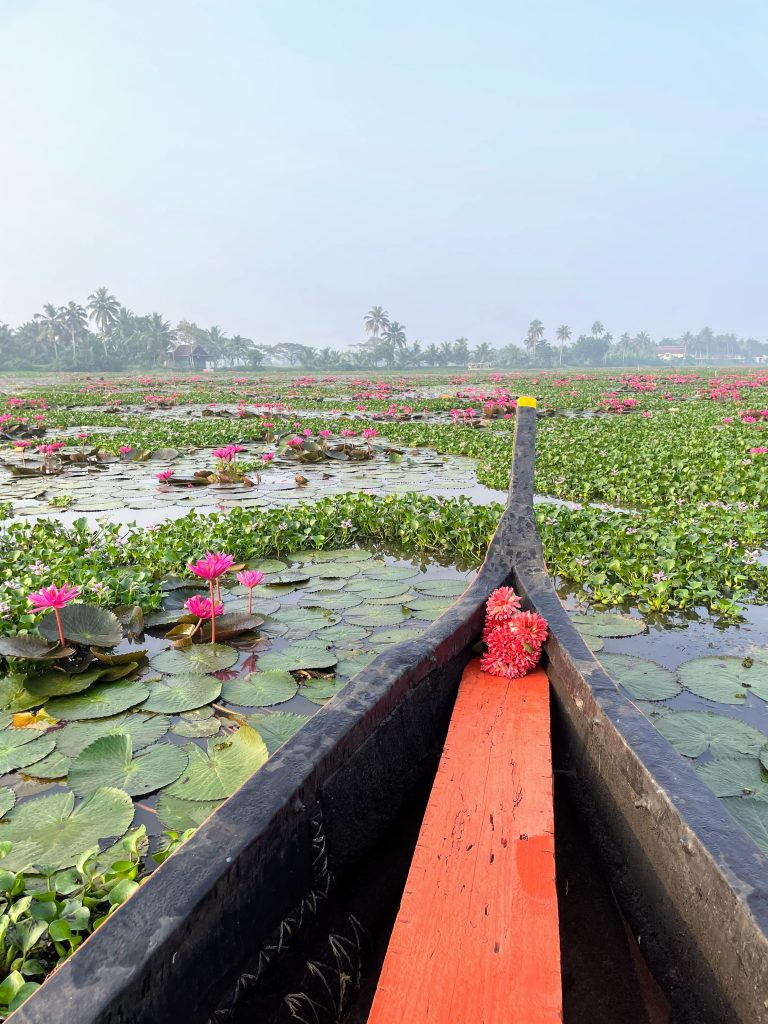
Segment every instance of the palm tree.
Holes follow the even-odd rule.
[[[591,332],[592,336],[598,338],[602,336],[605,331],[604,325],[599,321],[595,321],[591,328]]]
[[[469,343],[467,338],[462,336],[454,341],[452,348],[453,350],[453,358],[459,366],[465,366],[469,360]]]
[[[43,307],[43,312],[33,316],[39,327],[40,338],[45,341],[53,351],[55,364],[58,365],[58,343],[65,327],[62,307],[58,308],[49,303]]]
[[[155,312],[146,317],[146,324],[142,332],[142,340],[147,355],[153,364],[159,365],[164,361],[174,337],[174,333],[171,328],[170,322],[164,320],[159,313]]]
[[[495,354],[493,350],[488,343],[482,342],[472,353],[472,358],[473,362],[482,363],[487,363],[491,362]]]
[[[384,341],[388,342],[398,354],[403,352],[407,344],[406,327],[395,320],[385,324],[381,335]]]
[[[364,319],[365,331],[374,338],[378,338],[385,330],[389,325],[389,314],[380,306],[374,306],[369,310]]]
[[[429,366],[439,366],[440,354],[437,348],[434,344],[430,344],[424,351],[422,357],[424,363]]]
[[[567,325],[562,325],[556,329],[556,336],[560,343],[559,365],[562,366],[563,356],[563,349],[566,342],[570,341],[572,334],[570,327]]]
[[[88,296],[87,310],[93,323],[97,326],[100,333],[105,357],[107,354],[107,339],[116,324],[120,309],[120,305],[115,296],[110,293],[108,288],[100,287]]]
[[[530,322],[528,332],[525,341],[526,347],[530,349],[532,354],[531,357],[532,364],[535,365],[536,353],[536,345],[544,337],[544,329],[542,321],[538,320],[534,320]]]
[[[453,343],[446,341],[441,344],[439,352],[439,365],[444,366],[450,365],[454,357],[454,348]]]
[[[77,341],[83,334],[87,328],[86,312],[84,308],[74,301],[70,301],[67,306],[61,309],[63,322],[70,335],[72,347],[73,363],[77,360]]]

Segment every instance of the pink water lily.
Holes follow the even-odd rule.
[[[162,483],[167,483],[174,474],[174,470],[165,470],[155,474],[157,479]]]
[[[223,603],[212,603],[210,599],[195,595],[187,600],[184,605],[185,608],[199,619],[198,629],[201,621],[210,619],[223,613]]]
[[[44,587],[37,592],[28,594],[28,600],[36,611],[48,609],[53,610],[56,619],[61,646],[65,645],[65,640],[59,611],[81,595],[81,590],[77,587],[71,586],[65,583],[61,588],[56,586]]]
[[[253,589],[261,583],[264,578],[263,572],[252,570],[245,570],[237,573],[236,578],[240,584],[248,588],[248,613],[252,615],[252,605]]]
[[[200,559],[195,563],[190,563],[189,568],[194,574],[208,581],[209,585],[211,607],[215,607],[216,603],[214,589],[214,583],[222,575],[231,568],[234,563],[234,556],[224,553],[213,553],[208,551],[204,558]],[[215,616],[211,621],[211,642],[216,643],[215,626]]]

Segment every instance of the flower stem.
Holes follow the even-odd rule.
[[[253,588],[249,588],[248,603],[248,614],[251,615],[252,613],[252,600]]]
[[[60,642],[62,646],[65,646],[65,641],[62,624],[59,611],[56,607],[53,610],[55,615],[59,633]]]
[[[215,611],[214,585],[213,580],[209,580],[211,608],[211,644],[216,644]]]

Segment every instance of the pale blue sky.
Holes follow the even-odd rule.
[[[473,343],[520,341],[530,318],[571,325],[576,335],[599,317],[614,334],[645,329],[657,336],[703,326],[766,338],[766,312],[768,7],[763,0],[603,0],[434,2],[311,0],[0,0],[0,320],[19,323],[47,302],[62,303],[106,284],[135,312],[160,311],[173,320],[185,317],[260,341],[344,345],[360,341],[363,313],[374,302],[383,305],[425,343],[467,335]]]

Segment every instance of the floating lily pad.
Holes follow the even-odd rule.
[[[294,608],[284,608],[276,618],[290,629],[299,628],[309,632],[334,624],[339,621],[339,617],[331,612],[324,610],[316,610],[293,607]]]
[[[221,697],[228,702],[243,707],[265,707],[289,701],[298,691],[298,684],[289,672],[274,669],[249,673],[245,678],[228,681],[224,685]]]
[[[301,686],[301,695],[313,702],[319,704],[324,704],[337,695],[346,684],[346,680],[334,679],[311,679]]]
[[[222,686],[221,682],[213,676],[204,674],[175,675],[151,684],[148,698],[142,703],[142,709],[146,711],[174,714],[190,711],[211,703],[219,697]]]
[[[722,798],[723,804],[731,814],[747,832],[764,852],[768,855],[768,802],[751,798],[737,798]]]
[[[265,742],[270,755],[286,742],[304,725],[310,720],[310,716],[281,712],[275,712],[270,714],[249,716],[248,722],[261,736]]]
[[[343,678],[347,680],[357,674],[361,669],[365,667],[381,653],[380,651],[372,651],[365,650],[361,651],[353,651],[346,653],[339,661],[335,669],[337,677]]]
[[[768,694],[768,666],[756,661],[749,668],[745,667],[741,659],[737,657],[711,657],[707,656],[691,660],[680,666],[677,673],[684,686],[692,692],[706,699],[722,703],[737,703],[745,697],[751,688],[756,691],[763,687]]]
[[[459,597],[468,587],[471,581],[467,580],[439,579],[418,581],[414,583],[414,589],[426,595],[437,597]]]
[[[156,809],[158,817],[166,829],[180,832],[199,827],[220,804],[221,800],[205,801],[193,801],[170,796],[165,792],[158,797]]]
[[[83,604],[70,604],[60,610],[62,628],[66,639],[86,646],[111,647],[119,643],[123,637],[122,627],[116,616],[110,611],[97,605]],[[37,627],[44,636],[53,642],[59,638],[58,626],[53,612],[44,616]]]
[[[681,691],[674,672],[651,661],[625,654],[606,653],[601,655],[600,661],[605,669],[632,697],[643,700],[664,700],[675,696]]]
[[[718,797],[757,796],[768,797],[768,774],[762,768],[758,759],[752,757],[748,758],[723,758],[704,764],[696,763],[695,767],[702,778]]]
[[[345,646],[356,644],[370,636],[371,632],[370,628],[359,627],[341,622],[336,625],[328,627],[318,632],[317,639],[330,643]]]
[[[351,547],[339,549],[326,549],[315,552],[310,552],[304,553],[305,560],[319,563],[330,562],[334,563],[353,562],[367,562],[373,558],[373,552],[360,548]],[[300,558],[298,554],[291,557],[297,560]]]
[[[607,612],[595,612],[587,614],[571,614],[571,620],[580,632],[587,633],[600,637],[619,638],[638,635],[646,631],[647,627],[643,620],[624,615]]]
[[[381,631],[377,633],[373,633],[370,638],[370,643],[377,645],[384,645],[395,644],[411,640],[416,639],[422,635],[422,630],[404,627],[394,629]]]
[[[0,818],[4,818],[15,804],[16,802],[16,793],[11,789],[3,786],[0,790]]]
[[[252,559],[247,562],[247,568],[259,571],[267,575],[281,572],[287,568],[287,564],[277,559],[263,558]]]
[[[55,740],[30,729],[5,729],[0,732],[0,775],[6,774],[31,765],[45,757],[52,752],[55,746]]]
[[[245,613],[225,613],[216,620],[216,635],[219,640],[224,640],[256,631],[264,621],[263,617]],[[202,635],[206,642],[211,640],[211,626],[209,621],[203,624]]]
[[[62,729],[55,731],[57,750],[68,757],[74,758],[98,737],[114,733],[125,732],[131,737],[133,751],[153,744],[163,737],[168,729],[170,722],[168,716],[148,714],[138,711],[90,721],[72,721]]]
[[[23,774],[38,779],[61,779],[66,777],[74,759],[65,756],[55,748],[48,756],[23,769]]]
[[[188,800],[218,800],[228,796],[265,763],[268,758],[268,751],[263,739],[255,730],[247,726],[241,726],[234,735],[209,740],[206,753],[194,744],[188,745],[189,763],[183,775],[167,789],[168,795]]]
[[[138,662],[130,662],[122,665],[106,666],[101,665],[76,674],[70,675],[62,671],[53,671],[29,678],[27,682],[27,689],[30,694],[39,698],[41,704],[51,697],[68,695],[80,693],[86,690],[97,681],[112,682],[128,676],[138,668]]]
[[[758,756],[766,741],[765,735],[748,725],[726,716],[709,712],[681,711],[671,711],[659,720],[654,721],[654,725],[680,753],[693,758],[697,757],[709,749],[715,757],[745,755]]]
[[[52,644],[48,641],[32,635],[6,637],[0,637],[0,655],[7,657],[23,658],[31,660],[54,660],[58,658],[67,657],[74,653],[74,649],[69,647],[62,647],[58,641],[58,631],[55,638],[56,642]]]
[[[68,775],[68,786],[79,796],[85,796],[105,785],[121,789],[131,796],[143,795],[162,788],[177,780],[187,766],[188,756],[182,747],[169,743],[160,743],[133,754],[130,736],[124,733],[116,733],[98,738],[82,751],[71,765]]]
[[[239,657],[239,652],[230,646],[221,644],[200,643],[184,648],[165,651],[152,658],[150,662],[152,669],[169,674],[179,674],[212,673],[229,668],[236,663]]]
[[[360,626],[391,626],[406,621],[410,616],[410,611],[404,611],[401,605],[392,606],[386,605],[375,606],[369,603],[361,612],[350,613],[346,617],[349,623]]]
[[[101,683],[94,686],[84,693],[72,696],[55,698],[48,703],[47,710],[55,718],[62,720],[91,719],[107,717],[117,714],[142,702],[149,694],[148,688],[138,681],[122,681],[115,683]]]
[[[451,603],[442,598],[429,599],[425,598],[414,600],[408,597],[403,597],[401,606],[411,610],[414,618],[423,620],[432,621],[436,619],[445,612]]]
[[[259,670],[277,669],[289,672],[304,669],[318,669],[329,668],[335,665],[337,661],[336,655],[321,644],[314,644],[307,642],[294,642],[288,647],[279,651],[270,651],[258,656],[258,663]]]
[[[301,595],[298,600],[298,606],[305,608],[321,608],[333,610],[345,610],[362,605],[364,600],[363,595],[334,592],[327,593],[319,592]]]
[[[128,794],[118,789],[104,787],[97,790],[75,809],[75,794],[70,791],[43,796],[23,802],[10,811],[8,823],[0,823],[0,841],[12,842],[11,850],[2,862],[5,870],[18,871],[33,865],[44,865],[49,869],[61,869],[73,866],[82,853],[107,838],[122,836],[130,826],[134,813],[133,803]]]
[[[210,737],[218,733],[221,726],[220,720],[215,716],[210,708],[201,708],[196,710],[183,713],[178,721],[172,726],[171,731],[175,734],[183,737],[192,738]]]

